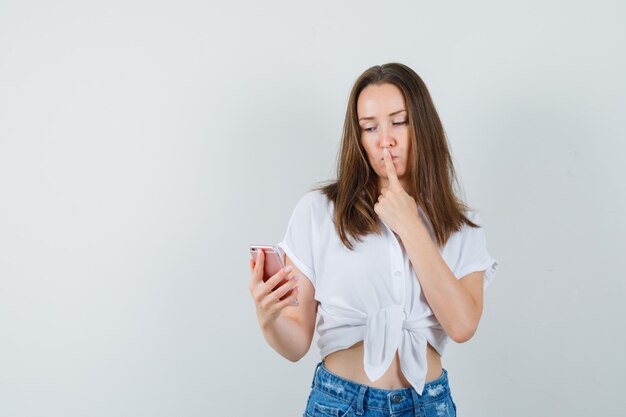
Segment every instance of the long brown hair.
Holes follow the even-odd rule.
[[[464,223],[474,227],[479,227],[463,214],[469,207],[455,195],[453,185],[458,183],[444,130],[441,122],[426,86],[417,73],[407,66],[399,63],[389,63],[367,69],[356,81],[350,94],[344,124],[337,170],[337,180],[313,189],[323,192],[334,205],[334,221],[337,232],[344,245],[352,251],[353,247],[348,235],[361,242],[361,237],[373,232],[378,234],[382,232],[374,206],[378,199],[378,176],[370,165],[361,142],[361,129],[358,122],[357,101],[362,90],[370,84],[378,85],[387,83],[395,85],[402,91],[407,108],[411,144],[408,171],[409,193],[426,214],[437,245],[441,248],[453,232],[459,230]]]

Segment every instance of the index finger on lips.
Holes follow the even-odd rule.
[[[388,178],[389,182],[389,186],[397,186],[399,183],[399,179],[398,179],[391,155],[388,150],[388,148],[384,148],[384,159]]]

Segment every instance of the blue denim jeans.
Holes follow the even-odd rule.
[[[418,394],[413,387],[390,390],[376,388],[345,379],[328,371],[321,360],[317,365],[311,386],[311,390],[303,417],[350,417],[354,416],[381,417],[456,417],[456,406],[452,398],[448,381],[447,370],[443,368],[441,376],[435,380],[426,383],[422,395]]]

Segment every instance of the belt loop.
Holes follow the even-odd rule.
[[[359,416],[364,414],[364,407],[363,409],[364,398],[366,391],[368,387],[365,385],[361,385],[360,388],[357,400],[357,406],[356,415],[360,415]]]
[[[317,365],[315,369],[313,379],[311,384],[311,388],[313,388],[315,384],[315,380],[317,376],[318,370],[320,367],[323,361],[320,361]]]
[[[423,407],[419,398],[419,395],[416,390],[412,387],[411,388],[411,393],[413,402],[414,410],[414,415],[415,417],[419,417],[425,415],[425,411]]]

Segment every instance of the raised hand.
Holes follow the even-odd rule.
[[[412,223],[419,220],[417,204],[414,199],[404,189],[398,178],[392,158],[386,147],[383,151],[387,175],[388,183],[388,187],[382,187],[381,192],[378,198],[378,202],[374,206],[374,210],[385,224],[398,235],[406,228],[410,227]]]

